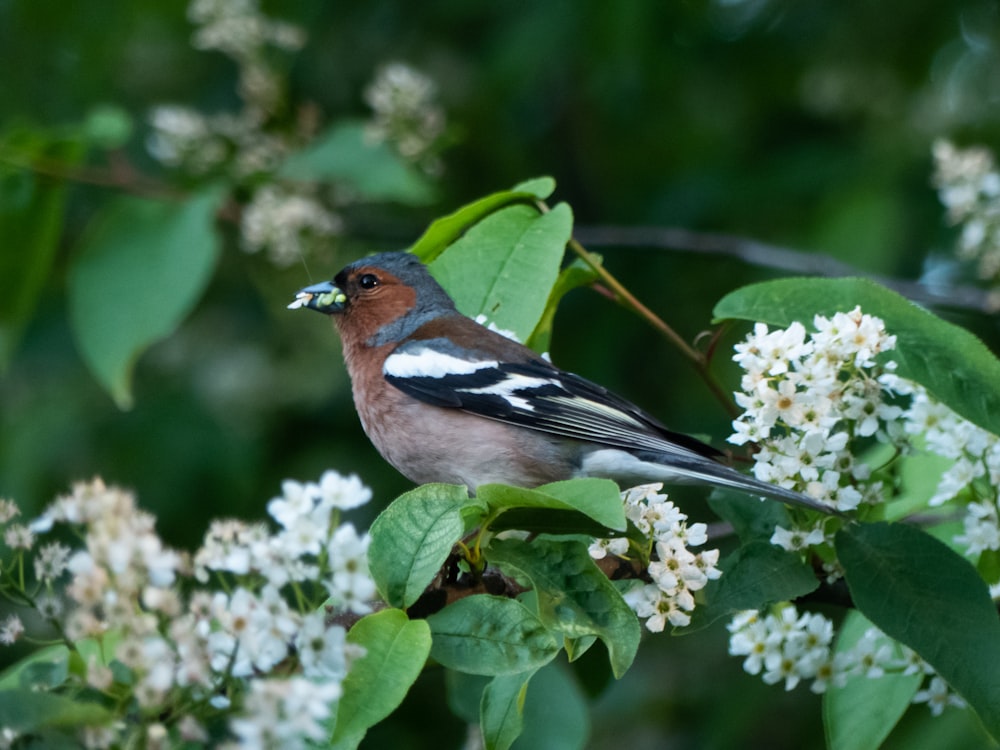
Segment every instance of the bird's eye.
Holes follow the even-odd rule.
[[[364,274],[359,279],[359,285],[362,289],[369,290],[379,286],[379,280],[377,276],[373,274]]]

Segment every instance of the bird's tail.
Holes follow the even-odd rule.
[[[618,479],[630,481],[661,481],[671,483],[703,484],[724,489],[732,489],[752,495],[760,496],[830,515],[843,515],[840,511],[803,494],[758,479],[742,473],[711,458],[688,452],[666,455],[651,452],[631,453],[631,461],[620,462],[621,452],[615,451],[619,457],[617,467]]]

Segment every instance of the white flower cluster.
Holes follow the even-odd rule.
[[[229,169],[235,178],[245,178],[270,172],[276,169],[290,150],[290,145],[280,136],[262,131],[262,119],[258,114],[248,111],[235,114],[204,115],[196,110],[178,105],[160,105],[152,109],[149,116],[151,131],[146,142],[147,151],[158,161],[168,167],[182,169],[192,175],[202,176],[224,168]]]
[[[712,549],[694,553],[688,548],[703,545],[707,540],[707,526],[702,523],[687,524],[687,517],[663,494],[658,494],[662,487],[661,482],[634,487],[621,493],[627,518],[648,540],[643,559],[650,559],[647,570],[652,582],[630,589],[623,597],[639,618],[646,618],[646,627],[653,632],[662,632],[668,622],[676,628],[688,625],[695,605],[694,592],[703,588],[710,580],[719,578],[721,573],[716,566],[720,550]],[[631,549],[628,538],[619,538],[596,540],[590,546],[591,557],[602,560],[608,553],[625,558]]]
[[[168,167],[180,168],[197,177],[227,167],[239,179],[275,170],[291,148],[286,138],[265,130],[266,121],[280,106],[283,95],[282,79],[272,68],[266,53],[268,46],[289,51],[299,50],[305,41],[304,32],[296,26],[267,18],[260,11],[256,0],[192,0],[188,8],[188,17],[197,27],[192,40],[196,49],[220,51],[233,59],[240,68],[239,91],[245,105],[241,112],[206,115],[187,107],[176,105],[157,106],[151,111],[149,121],[152,131],[147,140],[147,148],[153,157]]]
[[[757,443],[761,449],[754,455],[754,474],[759,479],[802,492],[841,511],[855,510],[862,502],[877,502],[880,498],[880,484],[868,483],[871,467],[854,459],[856,439],[897,434],[895,422],[902,410],[886,402],[883,375],[893,364],[878,365],[875,356],[894,347],[896,338],[888,334],[882,321],[855,309],[849,313],[838,313],[830,318],[815,316],[813,334],[797,321],[785,329],[771,330],[759,322],[744,343],[737,345],[734,359],[745,371],[735,400],[745,410],[733,423],[735,432],[728,440],[734,444]]]
[[[1000,283],[1000,174],[991,151],[983,147],[959,148],[947,140],[939,140],[932,146],[936,170],[932,179],[938,190],[939,198],[947,210],[948,219],[952,224],[961,225],[961,233],[957,248],[959,257],[977,261],[979,277],[995,284]]]
[[[815,613],[800,613],[794,605],[786,603],[765,614],[757,610],[748,610],[735,615],[728,626],[730,655],[745,657],[742,668],[751,675],[760,675],[766,684],[783,683],[786,690],[792,690],[805,681],[811,680],[810,689],[816,693],[823,693],[831,686],[842,687],[849,677],[860,676],[876,679],[888,673],[926,675],[926,686],[915,693],[912,703],[927,703],[932,713],[938,716],[947,705],[962,707],[965,702],[950,689],[941,677],[911,649],[890,639],[877,628],[869,627],[857,642],[849,648],[834,652],[834,626],[830,619]]]
[[[20,600],[43,614],[69,642],[115,634],[106,647],[114,660],[128,670],[127,680],[98,655],[91,656],[83,678],[89,688],[110,694],[128,713],[126,721],[87,735],[88,746],[99,747],[140,742],[152,745],[156,737],[205,741],[209,736],[201,715],[222,710],[232,717],[230,731],[242,747],[304,747],[307,740],[319,739],[352,660],[362,653],[347,642],[345,628],[327,621],[330,612],[367,613],[377,592],[367,569],[367,534],[360,535],[351,524],[340,524],[340,512],[367,503],[372,494],[355,476],[345,477],[328,470],[317,483],[284,482],[282,495],[269,502],[268,511],[281,528],[272,534],[265,526],[232,521],[215,522],[192,560],[164,546],[154,529],[154,517],[138,509],[131,494],[96,480],[75,485],[71,494],[58,498],[26,532],[43,535],[60,523],[78,530],[85,546],[76,552],[56,541],[41,548],[35,558],[36,583]],[[0,625],[0,642],[13,643],[25,628],[14,614]],[[176,713],[176,730],[133,719],[150,716],[152,707],[158,713]],[[70,605],[64,618],[54,587],[67,571],[73,576],[64,591]],[[184,582],[191,573],[201,585],[218,575],[223,589],[192,588]],[[17,507],[3,500],[0,515],[13,519]],[[130,691],[135,707],[121,699]],[[281,677],[268,676],[280,665]]]
[[[928,504],[934,508],[959,497],[968,490],[972,499],[966,507],[963,534],[955,537],[955,542],[963,546],[969,556],[975,556],[987,550],[1000,550],[1000,444],[1000,438],[973,424],[931,396],[918,384],[903,381],[893,384],[894,391],[911,394],[911,404],[901,417],[905,432],[916,438],[922,438],[922,448],[954,462],[944,472]],[[995,587],[995,596],[1000,594],[1000,587]]]
[[[240,93],[249,106],[262,112],[273,112],[281,102],[282,94],[281,80],[268,64],[266,54],[268,47],[289,51],[299,50],[306,41],[304,30],[297,26],[269,18],[260,11],[257,0],[192,0],[188,7],[188,19],[198,27],[192,38],[193,47],[203,50],[217,50],[234,60],[240,67]]]
[[[231,748],[269,748],[312,747],[326,739],[326,729],[322,722],[329,717],[332,703],[339,699],[339,683],[317,683],[303,678],[293,677],[288,679],[259,680],[253,682],[245,703],[245,717],[232,721],[232,729],[239,742],[232,744]]]
[[[342,227],[341,219],[304,188],[295,191],[273,183],[258,189],[250,203],[244,207],[241,220],[241,244],[244,252],[255,253],[265,249],[270,260],[279,267],[286,267],[300,260],[306,253],[310,242],[327,240],[337,235]]]
[[[377,142],[386,141],[392,144],[405,159],[419,164],[432,173],[441,167],[431,153],[445,130],[446,121],[444,111],[436,102],[436,87],[432,79],[409,65],[399,62],[390,62],[381,66],[364,93],[365,101],[373,109],[373,118],[368,127],[368,135]]]
[[[194,557],[195,574],[199,580],[208,581],[210,571],[230,573],[239,576],[263,577],[269,585],[280,589],[287,584],[317,580],[322,572],[330,574],[322,581],[334,606],[360,614],[369,612],[368,602],[375,596],[374,583],[368,574],[367,559],[368,536],[358,534],[352,523],[339,524],[339,511],[351,509],[367,503],[372,493],[355,475],[344,477],[333,471],[326,471],[318,483],[301,483],[288,479],[282,484],[283,495],[269,501],[268,512],[282,528],[272,536],[263,525],[250,525],[234,520],[217,521],[212,524],[201,547]],[[326,570],[321,572],[319,559],[325,560]]]

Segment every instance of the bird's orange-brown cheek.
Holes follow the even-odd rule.
[[[353,301],[342,314],[335,318],[338,327],[342,333],[349,331],[361,341],[366,341],[376,334],[382,327],[395,321],[413,309],[416,303],[416,292],[411,288],[401,285],[393,285],[380,288],[374,292],[360,296]]]

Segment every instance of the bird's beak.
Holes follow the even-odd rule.
[[[333,314],[341,312],[345,309],[345,305],[347,298],[342,290],[329,281],[325,281],[304,288],[297,292],[295,300],[288,305],[288,309],[308,308],[326,314]]]

